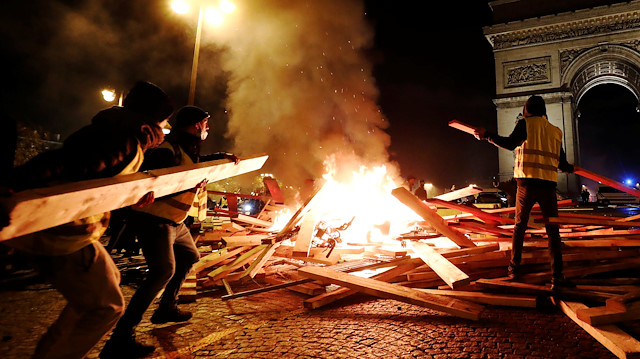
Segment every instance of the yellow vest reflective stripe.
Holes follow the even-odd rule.
[[[110,216],[110,212],[106,212],[75,220],[68,223],[7,241],[7,243],[16,248],[31,253],[35,254],[56,256],[69,254],[81,249],[91,243],[100,239],[108,227]],[[144,152],[138,143],[134,159],[117,175],[122,175],[134,173],[138,171],[144,159]]]
[[[514,166],[514,178],[530,178],[541,179],[556,182],[558,176],[557,172],[562,141],[562,131],[557,127],[553,125],[544,117],[526,117],[527,135],[527,140],[515,150],[516,156]]]
[[[170,220],[176,223],[181,223],[189,216],[197,217],[203,221],[206,216],[206,206],[207,194],[206,189],[192,190],[181,192],[177,194],[167,196],[156,199],[153,204],[139,208],[135,208],[134,210],[150,214]],[[193,164],[191,158],[180,149],[180,164]],[[166,141],[158,148],[165,148],[174,152],[175,150],[172,144]]]

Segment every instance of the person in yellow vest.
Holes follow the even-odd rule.
[[[76,220],[72,222],[28,235],[8,240],[6,244],[26,253],[34,266],[64,297],[68,302],[58,318],[38,342],[33,358],[83,358],[113,326],[124,311],[124,300],[120,287],[120,272],[102,244],[98,241],[108,226],[110,212]],[[130,90],[121,107],[114,107],[99,112],[88,125],[71,134],[64,142],[62,148],[42,153],[23,165],[14,169],[9,180],[10,188],[14,191],[50,186],[56,184],[122,175],[137,172],[143,162],[144,151],[162,144],[164,137],[162,130],[173,112],[173,108],[167,95],[157,86],[148,82],[138,82]],[[138,204],[146,204],[153,197],[146,193]],[[81,206],[81,203],[69,203],[68,207]]]
[[[523,118],[518,120],[512,133],[507,138],[487,131],[483,128],[478,128],[475,133],[476,138],[480,140],[486,140],[498,147],[510,150],[515,150],[514,177],[517,183],[515,225],[512,241],[512,256],[509,267],[509,278],[516,279],[522,274],[520,268],[524,237],[532,208],[537,202],[544,217],[558,217],[558,211],[556,191],[558,174],[558,169],[568,173],[574,172],[574,166],[568,163],[562,145],[562,131],[557,127],[551,124],[547,118],[545,101],[541,96],[535,95],[529,98],[523,107]],[[552,275],[552,290],[561,287],[571,287],[573,284],[563,276],[563,263],[561,249],[561,241],[558,225],[546,224],[546,231],[548,236]]]
[[[188,321],[192,317],[192,313],[177,308],[178,292],[193,264],[199,260],[200,256],[188,227],[183,223],[188,216],[193,216],[203,220],[206,215],[206,206],[207,198],[206,187],[207,181],[203,180],[199,185],[190,190],[159,198],[153,204],[140,208],[134,208],[128,220],[137,236],[149,270],[145,279],[132,297],[124,314],[117,324],[100,354],[100,358],[128,358],[146,356],[155,350],[154,346],[131,340],[136,327],[142,319],[143,315],[159,292],[164,289],[158,308],[151,317],[151,322],[157,324]],[[208,136],[209,124],[209,114],[198,107],[187,106],[180,109],[176,114],[171,133],[167,135],[164,143],[147,155],[142,169],[155,169],[195,163],[218,159],[227,159],[237,164],[240,160],[235,155],[227,153],[218,153],[206,156],[200,156],[200,145]]]

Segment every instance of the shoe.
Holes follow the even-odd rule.
[[[171,306],[173,307],[163,308],[159,307],[154,313],[150,319],[153,324],[161,324],[169,322],[184,322],[190,320],[192,317],[192,313],[188,311],[184,311],[177,308],[177,306]]]
[[[522,274],[518,271],[513,268],[514,267],[509,266],[508,271],[507,279],[511,281],[518,280],[521,278]]]
[[[142,358],[149,355],[155,351],[155,346],[141,343],[136,341],[135,334],[120,335],[114,334],[105,344],[99,356],[102,359],[112,359]]]
[[[567,279],[563,277],[553,277],[551,281],[551,289],[553,290],[557,290],[561,288],[575,288],[576,286],[574,283]]]

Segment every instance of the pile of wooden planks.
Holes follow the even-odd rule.
[[[592,215],[575,210],[575,202],[570,200],[559,201],[560,215],[554,218],[543,218],[538,208],[534,208],[526,235],[522,261],[523,275],[516,281],[507,278],[507,269],[511,256],[511,241],[514,208],[483,209],[457,203],[454,195],[422,201],[403,188],[398,188],[391,193],[424,219],[418,223],[424,233],[397,237],[389,243],[342,243],[334,248],[313,247],[313,238],[320,220],[313,212],[313,195],[298,210],[284,228],[277,232],[269,230],[270,220],[281,206],[268,205],[258,217],[240,216],[233,218],[212,234],[203,234],[202,243],[214,243],[205,238],[214,235],[220,248],[204,256],[194,268],[193,278],[197,284],[192,296],[217,286],[226,290],[225,300],[286,287],[308,296],[304,301],[305,308],[315,309],[359,293],[406,302],[465,319],[476,320],[491,306],[509,306],[534,308],[552,299],[566,314],[618,357],[640,356],[640,341],[621,330],[618,323],[640,320],[640,277],[637,270],[640,266],[640,216],[621,218]],[[545,223],[559,225],[563,246],[564,274],[576,284],[575,288],[552,289]],[[252,278],[262,281],[263,287],[235,294],[231,286]],[[373,261],[363,266],[344,268],[347,264],[365,260]],[[460,191],[460,196],[467,196],[473,187]],[[185,290],[195,286],[187,281]],[[314,195],[323,195],[321,188]]]

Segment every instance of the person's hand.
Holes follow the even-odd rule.
[[[479,127],[475,129],[474,136],[479,140],[484,140],[486,135],[486,129],[483,127]]]
[[[236,165],[240,163],[240,159],[235,154],[227,153],[225,155],[225,159],[229,160],[230,161],[235,163]]]
[[[195,186],[196,189],[201,189],[206,188],[206,186],[208,183],[208,179],[204,179]]]
[[[155,201],[155,195],[153,191],[151,191],[147,193],[142,197],[140,199],[136,204],[132,205],[133,208],[139,208],[144,207],[151,204]]]

